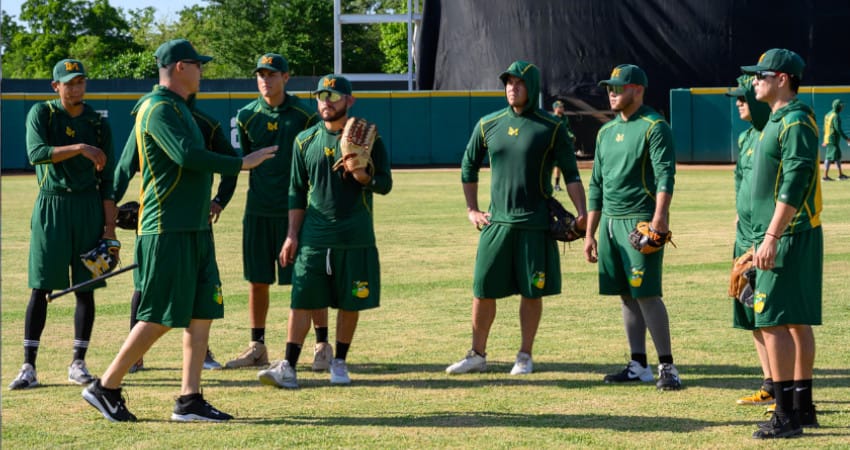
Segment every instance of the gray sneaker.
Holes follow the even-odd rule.
[[[203,365],[203,368],[207,370],[218,370],[222,369],[222,365],[215,360],[214,356],[208,348],[207,350],[205,358]]]
[[[312,371],[327,371],[330,367],[331,361],[333,358],[333,349],[332,345],[326,342],[316,343],[314,354],[314,359],[312,365]]]
[[[81,385],[87,385],[93,382],[95,379],[88,370],[84,360],[74,360],[68,368],[68,381]]]
[[[476,353],[474,350],[470,349],[464,359],[461,360],[447,367],[446,372],[448,374],[462,374],[472,372],[482,372],[486,371],[486,355],[483,356]]]
[[[516,358],[515,363],[510,373],[512,375],[520,375],[531,374],[533,371],[533,362],[530,354],[523,352],[518,352]]]
[[[36,377],[36,372],[33,366],[28,363],[24,363],[19,373],[9,386],[9,390],[29,389],[38,386],[39,384]]]
[[[288,361],[282,359],[282,361],[274,363],[267,369],[258,372],[258,378],[261,383],[265,385],[275,386],[280,388],[293,389],[298,389],[297,376],[295,370],[290,366]]]
[[[347,385],[351,383],[347,367],[346,361],[342,359],[334,358],[331,363],[330,372],[331,375],[330,380],[331,384],[343,385]]]

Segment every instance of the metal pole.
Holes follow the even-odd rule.
[[[342,39],[340,15],[341,15],[341,0],[334,0],[334,27],[333,31],[334,35],[334,73],[339,74],[343,73],[342,64],[342,51],[341,47]]]
[[[407,0],[407,14],[408,18],[407,25],[407,38],[408,60],[408,91],[413,91],[413,0]]]

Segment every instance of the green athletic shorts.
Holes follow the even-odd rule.
[[[516,228],[500,224],[491,223],[483,228],[480,234],[473,278],[473,295],[478,298],[491,299],[501,298],[517,294],[527,298],[540,298],[544,296],[560,294],[562,286],[560,260],[556,241],[548,237],[545,230],[533,230]]]
[[[318,309],[331,307],[347,311],[357,311],[380,307],[380,268],[377,247],[346,249],[331,249],[318,247],[302,246],[298,250],[294,265],[291,298],[291,309]]]
[[[136,261],[139,265],[134,274],[142,294],[137,316],[138,320],[156,323],[173,328],[187,328],[192,319],[218,319],[223,317],[224,309],[219,273],[215,258],[212,236],[208,230],[195,232],[178,232],[155,235],[142,235],[138,237],[135,254]]]
[[[279,265],[279,255],[287,234],[288,222],[288,217],[267,217],[252,215],[245,215],[243,219],[243,269],[245,279],[252,283],[275,284],[275,273],[277,273],[277,284],[282,285],[291,284],[292,276],[291,266],[284,268]]]
[[[635,218],[613,219],[602,214],[600,222],[598,236],[598,254],[599,294],[604,295],[626,295],[636,299],[647,297],[663,297],[662,286],[662,273],[664,249],[652,254],[645,255],[636,250],[631,246],[628,236],[638,222],[648,220],[645,218]]]
[[[826,146],[826,151],[825,160],[830,161],[841,161],[842,153],[839,145],[835,144],[830,144]]]
[[[768,271],[757,270],[754,304],[755,318],[755,326],[761,328],[782,325],[822,325],[823,239],[823,232],[821,226],[813,229],[787,236],[782,236],[777,246],[777,253],[775,267]]]
[[[736,299],[732,299],[733,311],[733,327],[735,328],[747,330],[755,330],[755,315],[752,307],[746,306]],[[746,252],[750,247],[743,243],[743,239],[737,239],[733,251],[733,261]]]
[[[92,279],[93,275],[81,261],[80,255],[94,249],[102,235],[104,223],[103,201],[97,191],[83,193],[66,193],[57,194],[40,192],[36,200],[31,218],[31,237],[29,246],[28,282],[30,288],[52,291],[69,288],[69,266],[73,285]],[[86,292],[105,286],[106,282],[102,281],[79,291]],[[11,266],[11,261],[5,260],[6,265]]]

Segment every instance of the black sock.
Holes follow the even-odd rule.
[[[328,341],[328,328],[329,327],[326,326],[322,327],[316,327],[314,328],[316,336],[316,342],[319,343],[327,343]]]
[[[253,341],[258,342],[262,344],[265,344],[264,339],[265,327],[261,327],[263,328],[252,328],[251,331],[252,338],[250,339]]]
[[[335,358],[338,359],[345,360],[351,344],[349,343],[344,343],[337,341],[336,344],[336,353]]]
[[[303,345],[289,342],[286,344],[285,357],[286,361],[288,361],[290,366],[295,370]]]
[[[200,393],[193,393],[195,394],[182,395],[178,397],[178,402],[181,403],[185,404],[191,402],[192,400],[202,398],[202,394]]]
[[[35,368],[38,349],[40,342],[40,337],[45,326],[47,314],[47,294],[51,291],[37,289],[33,289],[31,293],[31,297],[26,311],[24,337],[24,362],[30,364]]]
[[[774,382],[773,382],[772,378],[767,378],[763,380],[762,389],[770,394],[771,396],[776,397]]]
[[[75,330],[74,349],[74,360],[84,360],[87,352],[95,318],[95,306],[93,292],[89,291],[87,292],[76,292],[76,298],[77,302],[74,319]]]
[[[141,291],[134,291],[131,301],[130,324],[130,330],[134,327],[138,321],[137,317],[138,311],[140,305]]]
[[[559,185],[560,177],[555,177],[555,185]]]
[[[788,381],[774,382],[777,391],[775,412],[779,417],[784,418],[791,414],[793,407],[795,389],[793,380]]]
[[[811,409],[812,405],[812,379],[806,380],[794,380],[793,409],[801,411],[807,411]]]
[[[659,358],[659,362],[663,364],[673,364],[673,356],[671,355],[660,355]]]
[[[631,359],[641,364],[642,367],[647,367],[648,364],[647,359],[647,355],[644,353],[632,353],[631,355]]]

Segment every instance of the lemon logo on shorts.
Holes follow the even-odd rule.
[[[213,299],[216,303],[220,305],[223,304],[223,295],[222,290],[220,285],[215,286],[215,291],[213,295]]]
[[[641,287],[644,273],[644,270],[639,268],[631,267],[631,275],[629,280],[629,284],[634,288]]]
[[[762,292],[757,291],[754,296],[754,300],[753,307],[755,313],[762,313],[764,309],[766,300],[766,294]]]
[[[540,271],[533,273],[532,280],[532,284],[538,289],[543,289],[545,285],[545,272]]]
[[[364,281],[353,281],[352,294],[355,297],[362,299],[367,298],[369,294],[368,282]]]

